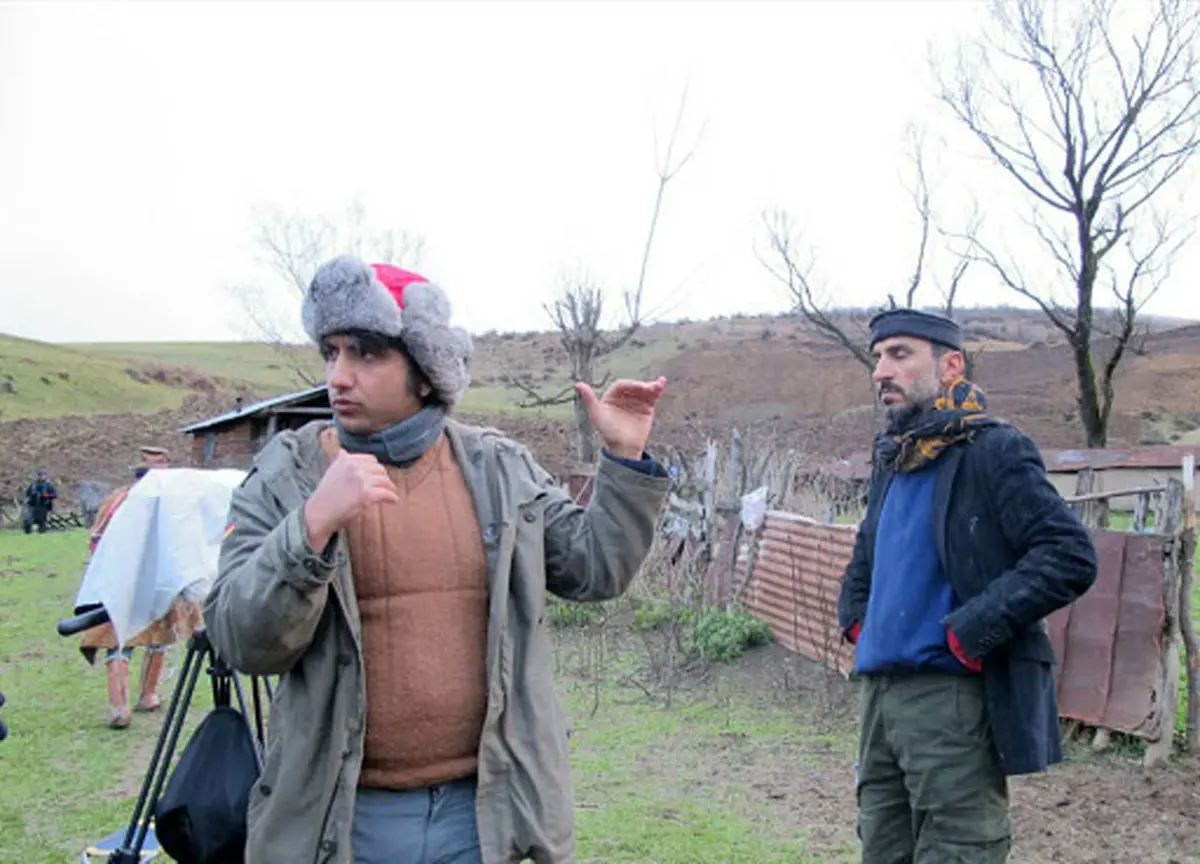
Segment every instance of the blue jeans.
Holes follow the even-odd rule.
[[[357,793],[353,827],[355,864],[482,864],[475,814],[476,778],[471,777],[421,789],[397,791],[360,788]]]

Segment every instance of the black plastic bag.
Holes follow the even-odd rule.
[[[161,847],[180,864],[242,864],[247,836],[247,810],[251,791],[259,776],[258,748],[244,715],[231,706],[215,707],[200,723],[185,749],[155,808],[155,828]]]

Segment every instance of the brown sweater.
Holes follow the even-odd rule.
[[[360,786],[395,789],[414,788],[466,777],[476,771],[478,746],[486,708],[486,644],[488,617],[488,582],[485,558],[473,501],[445,435],[409,469],[387,468],[400,496],[399,503],[372,507],[347,528],[347,536],[362,627],[366,685],[366,739]]]

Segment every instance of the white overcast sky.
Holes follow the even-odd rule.
[[[648,300],[690,317],[785,309],[786,295],[754,258],[765,241],[762,211],[786,207],[806,230],[831,296],[843,304],[871,303],[904,284],[915,247],[916,221],[905,187],[905,126],[913,121],[929,128],[936,202],[948,224],[961,215],[968,187],[994,220],[1021,213],[1027,202],[991,170],[933,100],[926,52],[974,29],[983,10],[968,0],[865,2],[834,3],[367,3],[39,3],[0,5],[0,332],[53,341],[228,339],[249,334],[229,286],[266,279],[252,239],[254,207],[337,212],[357,195],[374,224],[398,227],[424,237],[423,274],[447,287],[461,323],[474,331],[544,328],[543,304],[564,272],[582,269],[615,290],[635,281],[655,189],[655,129],[664,144],[683,86],[689,91],[684,143],[704,127],[694,159],[668,188],[650,275]],[[1200,318],[1200,244],[1191,243],[1150,311]],[[983,304],[1014,301],[990,279],[976,278],[965,300]]]

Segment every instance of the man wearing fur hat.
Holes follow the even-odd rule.
[[[869,325],[879,397],[887,409],[887,431],[877,439],[868,506],[842,586],[838,610],[841,629],[855,645],[855,671],[862,683],[857,797],[864,864],[1005,861],[1011,844],[1007,776],[1040,771],[1063,758],[1051,664],[1056,660],[1042,619],[1081,596],[1096,579],[1097,560],[1089,534],[1047,479],[1039,451],[1026,435],[988,414],[984,393],[965,378],[961,330],[950,318],[898,308],[876,316]]]
[[[576,601],[604,600],[623,593],[646,557],[670,480],[645,449],[663,382],[616,381],[601,399],[585,384],[578,389],[605,447],[588,507],[575,506],[524,448],[493,430],[464,426],[448,416],[467,387],[471,339],[450,323],[450,306],[442,291],[416,274],[343,256],[320,267],[302,306],[305,328],[321,350],[334,418],[280,434],[263,449],[231,502],[230,523],[204,613],[214,647],[227,662],[246,673],[283,676],[272,712],[265,769],[250,798],[247,861],[255,863],[309,861],[371,864],[569,862],[575,861],[568,741],[550,670],[551,649],[544,626],[545,591]]]

